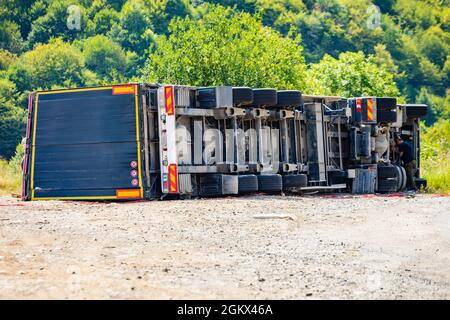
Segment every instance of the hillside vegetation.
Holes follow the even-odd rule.
[[[450,104],[448,96],[450,72],[450,4],[448,0],[285,0],[227,0],[223,1],[151,0],[0,0],[0,158],[6,159],[0,164],[0,189],[11,188],[15,180],[6,183],[17,164],[5,162],[15,156],[17,146],[24,134],[28,92],[36,90],[138,81],[174,82],[195,85],[242,85],[299,89],[308,93],[350,96],[361,95],[395,96],[401,101],[426,103],[432,108],[424,126],[424,148],[433,149],[437,136],[448,141],[448,131],[440,131],[449,126]],[[444,147],[433,150],[436,154],[424,153],[424,172],[430,179],[430,187],[434,190],[449,191],[448,143]],[[438,171],[433,169],[437,161],[442,161]],[[434,183],[439,177],[444,177],[444,182]]]

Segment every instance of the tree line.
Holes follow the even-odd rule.
[[[287,89],[296,88],[306,93],[349,96],[372,95],[397,97],[402,101],[428,103],[432,108],[432,114],[427,120],[428,126],[440,118],[449,118],[450,106],[447,94],[450,68],[449,55],[449,22],[450,12],[448,0],[386,0],[382,1],[356,0],[227,0],[223,1],[151,0],[0,0],[0,157],[12,158],[25,130],[27,98],[30,91],[67,87],[89,86],[134,81],[153,81],[197,85],[242,85]]]

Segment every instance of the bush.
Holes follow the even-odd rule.
[[[450,120],[446,119],[441,119],[432,126],[430,127],[423,127],[421,138],[421,174],[428,182],[428,187],[430,192],[441,192],[445,193],[450,192]]]
[[[86,66],[94,72],[95,72],[98,77],[108,83],[126,82],[126,77],[123,76],[126,70],[127,64],[127,60],[126,55],[122,48],[119,45],[103,35],[97,35],[86,40],[83,45],[83,54],[85,58]]]
[[[327,55],[317,64],[312,65],[308,74],[308,92],[321,95],[337,95],[345,97],[366,96],[385,96],[398,97],[399,93],[392,75],[385,64],[378,65],[376,56],[370,56],[366,57],[362,52],[347,52],[339,54],[339,60]]]
[[[284,37],[272,29],[263,26],[260,20],[248,14],[217,6],[213,8],[198,20],[190,18],[172,20],[169,28],[170,36],[157,36],[156,41],[156,48],[149,58],[144,72],[146,81],[168,83],[174,83],[205,86],[220,85],[235,85],[259,87],[274,87],[282,89],[303,89],[306,70],[303,54],[303,48],[299,45],[300,38]]]
[[[4,158],[9,159],[14,155],[15,147],[20,141],[22,137],[25,133],[26,115],[27,114],[26,110],[16,106],[16,96],[14,84],[5,79],[0,79],[0,158]]]
[[[55,86],[62,87],[77,87],[87,84],[87,79],[85,65],[83,57],[80,51],[73,46],[59,39],[55,39],[51,43],[37,46],[33,51],[29,51],[20,57],[10,68],[8,72],[9,79],[15,83],[18,91],[22,93],[27,91],[41,89],[51,89]]]
[[[19,144],[16,149],[16,154],[9,162],[0,158],[0,194],[8,194],[15,193],[20,194],[21,192],[22,172],[21,168],[21,164],[23,156],[23,150],[22,145]]]

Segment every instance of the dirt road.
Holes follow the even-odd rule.
[[[260,299],[384,298],[403,299],[450,298],[450,197],[419,196],[409,199],[400,197],[344,198],[261,196],[202,200],[126,203],[50,202],[20,202],[8,197],[0,197],[0,298],[62,298],[115,298]]]

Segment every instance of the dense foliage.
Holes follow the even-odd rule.
[[[308,74],[308,85],[306,91],[316,94],[339,95],[344,97],[373,95],[378,96],[390,96],[397,97],[399,92],[393,80],[393,76],[385,65],[377,65],[372,55],[367,57],[361,52],[354,53],[350,52],[340,54],[338,60],[326,54],[320,62],[312,65]]]
[[[432,127],[425,127],[422,129],[421,142],[421,174],[428,180],[430,189],[432,191],[439,191],[450,192],[450,118],[445,119],[441,118]]]
[[[186,0],[0,0],[0,157],[8,159],[14,155],[16,147],[24,133],[28,92],[32,90],[114,83],[139,80],[169,82],[198,85],[226,84],[296,88],[314,94],[359,95],[367,94],[396,96],[403,100],[426,103],[433,109],[425,124],[431,125],[439,119],[450,117],[450,104],[448,96],[450,73],[450,6],[447,0]]]
[[[197,20],[189,18],[173,20],[169,28],[170,36],[160,36],[156,38],[155,50],[150,56],[144,71],[145,78],[156,82],[177,83],[201,86],[206,85],[223,85],[268,86],[282,88],[298,88],[303,89],[305,85],[306,67],[300,44],[300,37],[291,38],[282,36],[271,28],[265,27],[257,19],[246,13],[237,13],[232,10],[219,7],[204,15],[201,20]]]

